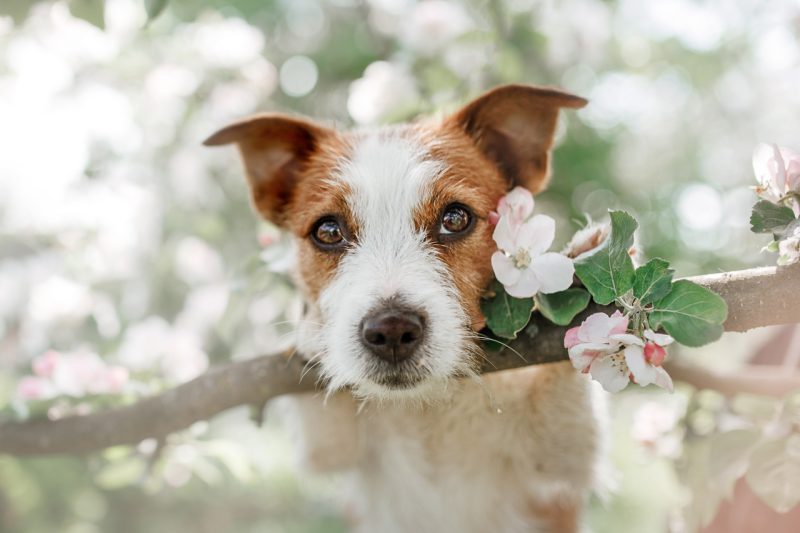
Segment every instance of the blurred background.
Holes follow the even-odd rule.
[[[557,86],[590,99],[588,108],[566,114],[559,130],[552,187],[537,200],[537,208],[557,219],[561,244],[589,218],[602,219],[608,208],[626,208],[638,217],[644,256],[668,258],[681,276],[775,263],[774,254],[758,253],[768,239],[747,230],[755,182],[750,161],[753,148],[762,140],[800,149],[800,5],[794,0],[560,0],[210,0],[4,0],[0,6],[0,417],[12,419],[83,412],[130,401],[196,377],[213,364],[260,355],[291,344],[291,324],[301,306],[286,277],[288,242],[252,214],[235,150],[201,148],[202,139],[228,122],[264,109],[300,113],[344,127],[376,125],[449,110],[496,83],[525,82]],[[262,427],[253,423],[247,409],[237,409],[168,439],[76,458],[18,459],[0,456],[0,532],[139,532],[143,531],[326,532],[347,531],[339,508],[340,478],[299,478],[278,410],[271,411]],[[763,413],[764,399],[750,399],[737,408],[713,392],[681,388],[672,396],[638,388],[614,397],[614,460],[619,472],[615,490],[592,503],[589,521],[597,532],[690,531],[711,518],[724,491],[708,487],[712,475],[686,475],[707,461],[710,439],[731,413]],[[736,368],[777,337],[791,338],[791,332],[765,329],[678,354],[719,370]],[[48,385],[35,377],[57,362],[61,376]],[[87,374],[104,378],[87,386]]]

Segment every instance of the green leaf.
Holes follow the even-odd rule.
[[[645,305],[661,298],[670,292],[674,270],[670,269],[668,262],[658,258],[654,258],[636,270],[633,285],[634,296],[639,299],[641,304]]]
[[[535,299],[537,308],[545,318],[558,325],[564,326],[569,325],[576,315],[585,309],[589,303],[590,297],[589,293],[585,290],[580,288],[569,288],[567,290],[551,294],[538,294]]]
[[[782,233],[786,228],[788,224],[792,223],[795,219],[793,211],[788,207],[777,205],[765,200],[759,200],[753,207],[752,213],[750,218],[751,230],[756,233]]]
[[[5,0],[0,3],[0,15],[5,15],[10,16],[13,20],[15,25],[22,25],[26,19],[32,6],[41,0]]]
[[[82,19],[101,29],[104,29],[104,0],[69,0],[69,10],[74,17]]]
[[[627,213],[623,211],[611,211],[611,235],[598,248],[589,255],[584,256],[575,262],[576,274],[589,291],[596,302],[603,305],[611,303],[614,299],[623,295],[632,288],[634,277],[634,268],[629,252],[632,245],[634,232],[638,225],[636,221]]]
[[[665,296],[654,303],[654,308],[649,315],[649,324],[655,329],[662,328],[678,342],[685,345],[694,347],[706,344],[718,339],[723,331],[722,325],[727,317],[727,306],[724,300],[712,291],[687,280],[679,280],[672,285],[672,290]]]
[[[489,328],[496,336],[507,339],[514,339],[521,330],[528,324],[534,305],[533,298],[520,299],[509,296],[499,282],[495,280],[492,287],[495,294],[492,298],[483,301],[481,307]]]
[[[168,4],[168,0],[144,0],[146,12],[148,17],[148,22],[153,20],[157,18],[164,10]]]

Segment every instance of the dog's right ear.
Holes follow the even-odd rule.
[[[203,144],[207,146],[214,146],[236,143],[242,156],[255,207],[264,218],[280,226],[285,223],[285,209],[292,197],[295,187],[300,181],[304,167],[323,139],[329,136],[336,135],[334,131],[303,120],[276,114],[266,114],[257,116],[229,125],[210,136]]]

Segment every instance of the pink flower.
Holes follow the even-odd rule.
[[[62,357],[60,353],[53,350],[49,350],[33,360],[32,367],[34,374],[41,377],[51,377],[55,369]]]
[[[753,157],[753,166],[759,185],[755,187],[755,192],[762,198],[774,203],[782,202],[788,196],[792,194],[800,194],[800,155],[787,148],[778,146],[774,144],[766,144],[762,143],[756,147]],[[795,197],[791,199],[790,204],[796,216],[800,217],[800,201]]]
[[[547,294],[567,289],[572,283],[574,268],[571,260],[560,254],[553,252],[546,252],[551,245],[555,235],[555,222],[550,216],[538,215],[529,218],[533,208],[533,198],[530,192],[518,186],[501,200],[498,206],[499,221],[492,236],[500,250],[492,255],[492,265],[496,277],[504,286],[509,295],[519,298],[531,297],[540,292]]]
[[[656,334],[650,330],[643,332],[647,342],[635,335],[627,333],[628,318],[618,311],[609,316],[603,313],[596,313],[587,318],[582,324],[567,331],[564,342],[574,367],[584,373],[588,373],[609,392],[617,392],[625,388],[631,380],[642,386],[653,384],[672,390],[672,381],[664,369],[660,366],[667,354],[662,347],[669,344],[674,340],[667,335]]]
[[[518,227],[532,215],[534,208],[534,199],[532,193],[526,189],[518,186],[511,190],[509,193],[499,200],[497,211],[498,216],[508,218],[513,227]]]
[[[25,376],[20,381],[17,387],[16,396],[25,400],[44,400],[52,398],[55,394],[52,384],[46,379],[40,377],[30,376]]]

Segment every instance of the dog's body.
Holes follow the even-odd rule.
[[[319,397],[292,398],[291,422],[299,432],[300,453],[307,469],[315,473],[352,472],[348,510],[356,530],[368,532],[568,532],[577,531],[584,498],[600,476],[599,459],[602,455],[603,411],[602,395],[591,393],[586,381],[569,366],[562,363],[484,376],[482,384],[465,380],[451,384],[450,391],[434,403],[414,406],[393,402],[360,406],[349,393],[338,393],[325,401]]]
[[[291,232],[297,240],[297,280],[309,308],[299,330],[298,349],[318,365],[332,394],[325,407],[321,398],[295,399],[307,463],[316,470],[353,470],[358,495],[352,513],[358,529],[371,532],[576,531],[582,502],[595,480],[602,439],[597,403],[592,401],[588,382],[567,365],[559,364],[478,378],[474,371],[480,350],[475,332],[485,323],[478,303],[493,274],[490,213],[510,187],[519,184],[537,193],[546,185],[550,149],[559,107],[581,107],[586,101],[557,91],[510,85],[491,91],[444,120],[365,132],[340,133],[308,122],[276,115],[257,117],[219,131],[207,144],[237,143],[242,153],[257,209],[263,216]]]

